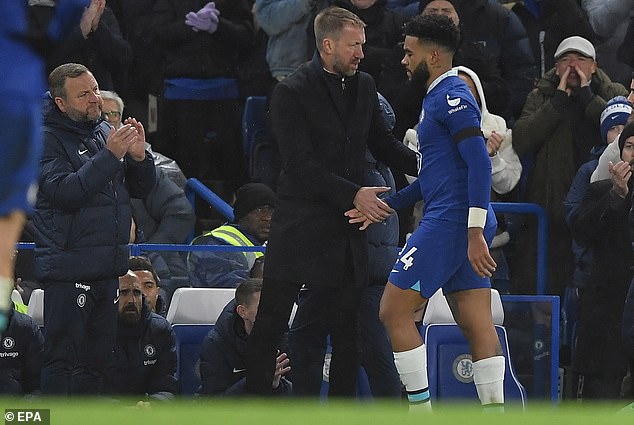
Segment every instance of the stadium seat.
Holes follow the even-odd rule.
[[[178,288],[174,292],[166,318],[172,324],[183,324],[187,325],[200,324],[208,325],[214,324],[227,303],[233,299],[235,295],[235,288]]]
[[[430,298],[420,331],[422,338],[426,345],[430,393],[432,400],[459,400],[470,399],[477,400],[477,394],[473,380],[471,355],[468,343],[452,316],[445,298],[440,291]],[[504,384],[505,400],[509,402],[516,402],[525,408],[526,400],[526,391],[517,378],[512,364],[508,346],[506,330],[502,325],[504,318],[504,314],[499,294],[496,290],[492,289],[492,312],[496,330],[500,341],[505,359],[505,379]]]
[[[177,357],[177,365],[176,376],[179,380],[179,386],[180,394],[185,395],[192,395],[196,393],[200,385],[199,360],[202,341],[206,335],[210,332],[214,325],[208,324],[174,324],[172,327],[175,333]]]
[[[33,290],[30,297],[28,305],[27,313],[40,327],[44,327],[44,290],[39,288]]]
[[[251,154],[253,148],[252,143],[255,140],[258,133],[264,131],[266,128],[266,120],[267,98],[263,96],[250,96],[246,98],[242,121],[243,143],[244,154],[248,156]]]

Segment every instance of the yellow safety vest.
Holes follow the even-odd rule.
[[[236,228],[230,225],[224,225],[202,235],[203,237],[212,236],[222,240],[233,246],[256,246],[241,232]],[[252,268],[256,259],[261,257],[265,254],[262,252],[243,252],[247,260],[249,268]]]

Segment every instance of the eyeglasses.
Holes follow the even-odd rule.
[[[117,118],[121,117],[121,112],[117,111],[104,111],[101,113],[105,116],[103,117]]]

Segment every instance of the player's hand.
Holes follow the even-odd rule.
[[[629,191],[628,182],[632,174],[632,170],[630,164],[623,161],[619,161],[615,166],[610,160],[609,165],[609,170],[612,182],[612,190],[623,199],[626,197]]]
[[[361,187],[358,191],[353,201],[354,206],[366,217],[373,222],[381,222],[391,215],[394,211],[389,205],[377,197],[378,194],[389,191],[390,187]]]
[[[490,255],[488,247],[481,228],[478,227],[468,228],[468,258],[475,272],[481,277],[491,277],[495,271],[497,265]]]
[[[365,230],[373,222],[364,215],[357,209],[353,208],[345,212],[344,215],[349,218],[348,222],[351,224],[355,224],[362,223],[362,224],[359,230]]]
[[[128,148],[127,153],[136,161],[144,161],[146,156],[145,151],[145,134],[143,125],[138,121],[134,118],[130,117],[124,120],[124,124],[130,124],[137,130],[138,136],[134,141]]]
[[[282,376],[283,376],[291,370],[290,364],[290,360],[286,353],[279,353],[276,359],[276,363],[272,386],[273,389],[277,389],[279,387]]]

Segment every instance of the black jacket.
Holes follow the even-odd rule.
[[[153,396],[157,398],[163,398],[167,395],[178,393],[178,381],[175,376],[177,360],[175,344],[175,336],[170,324],[163,317],[151,312],[144,299],[141,319],[136,325],[130,326],[119,322],[114,357],[115,355],[114,369],[110,375],[112,393],[120,395],[128,394]]]
[[[128,246],[131,222],[130,196],[143,197],[150,191],[155,181],[155,168],[151,157],[147,151],[145,161],[137,162],[127,156],[121,162],[105,147],[109,128],[105,122],[85,123],[73,121],[60,112],[50,97],[45,100],[44,113],[44,148],[40,162],[39,189],[33,221],[34,227],[36,277],[41,281],[60,281],[64,282],[91,281],[115,278],[127,272],[129,252]]]
[[[25,395],[40,392],[40,374],[41,370],[44,340],[38,326],[28,315],[12,310],[9,317],[8,327],[5,331],[0,333],[0,394]]]
[[[628,231],[628,216],[630,208],[631,195],[623,199],[611,191],[612,185],[612,180],[602,180],[593,183],[588,187],[580,208],[577,219],[573,226],[573,237],[578,244],[584,247],[592,248],[593,254],[592,272],[587,286],[601,287],[606,294],[612,294],[621,300],[620,305],[614,307],[620,309],[632,277],[632,272],[631,268],[634,263],[634,257]]]
[[[218,28],[213,34],[193,31],[192,27],[185,24],[185,15],[191,11],[196,12],[208,3],[207,0],[157,0],[154,7],[152,31],[152,36],[155,43],[162,47],[165,57],[164,78],[180,77],[203,78],[236,77],[240,53],[244,49],[252,48],[254,43],[254,34],[252,16],[249,3],[245,0],[216,0],[215,5],[220,12]]]
[[[201,386],[200,393],[207,395],[239,395],[244,394],[244,387],[246,379],[246,370],[245,359],[247,347],[248,336],[245,331],[243,319],[236,312],[236,301],[232,300],[226,305],[213,328],[205,338],[202,344],[200,360]],[[274,393],[279,395],[290,394],[293,386],[283,377],[278,388]]]
[[[346,80],[346,95],[341,90],[340,78],[325,72],[318,54],[275,87],[270,106],[272,126],[277,141],[282,162],[282,171],[278,183],[276,208],[273,215],[266,256],[265,277],[318,285],[338,286],[352,283],[345,280],[347,264],[352,261],[356,285],[363,286],[368,283],[368,252],[366,233],[349,223],[343,212],[353,207],[353,200],[363,182],[366,165],[365,156],[367,147],[376,159],[392,167],[413,175],[417,175],[416,154],[393,137],[382,118],[374,82],[368,74],[360,72]],[[344,96],[348,96],[349,101],[346,107]]]

